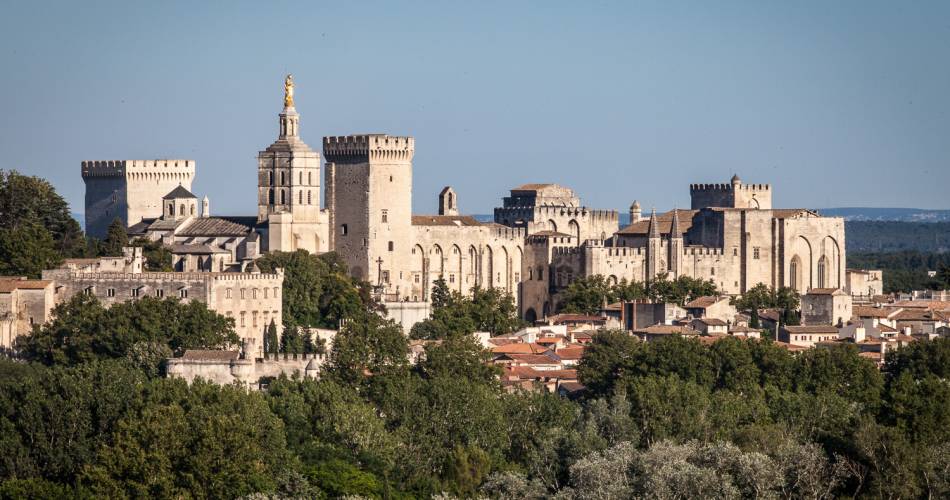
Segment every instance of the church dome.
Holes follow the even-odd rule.
[[[641,207],[638,201],[636,200],[631,204],[630,209],[633,210],[640,210]]]

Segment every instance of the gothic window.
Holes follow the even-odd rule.
[[[381,222],[383,223],[387,223],[388,221],[388,209],[382,209],[381,214]]]
[[[179,215],[184,216],[185,214],[185,205],[183,204],[181,204],[179,208]]]
[[[285,176],[284,172],[280,172],[280,185],[284,185],[285,183]]]
[[[174,206],[173,204],[169,204],[168,208],[170,215],[174,216]]]
[[[193,203],[190,208],[190,215],[194,215],[195,213],[195,206]]]
[[[267,175],[268,181],[267,179],[267,184],[272,186],[274,183],[273,172],[268,172]]]
[[[822,256],[818,263],[817,271],[818,279],[818,288],[826,288],[826,276],[827,260],[825,256]]]
[[[734,256],[738,256],[738,250],[737,248],[733,248],[733,254]]]
[[[799,266],[798,261],[796,256],[790,264],[789,269],[789,286],[794,289],[798,289],[798,284]]]
[[[274,190],[272,187],[270,190],[269,188],[268,200],[268,204],[273,205],[275,202],[275,197]]]

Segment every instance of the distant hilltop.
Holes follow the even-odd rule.
[[[950,210],[936,210],[912,208],[885,208],[863,207],[840,207],[819,209],[819,213],[825,216],[843,217],[847,222],[860,221],[885,221],[908,222],[950,222]],[[621,228],[630,224],[628,213],[621,211],[619,219]],[[480,221],[489,222],[493,221],[493,216],[489,214],[473,216]]]
[[[884,208],[862,207],[842,207],[838,208],[828,208],[818,210],[822,215],[843,217],[847,221],[889,221],[912,222],[950,222],[950,210],[934,210],[911,208]]]

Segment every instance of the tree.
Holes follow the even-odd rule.
[[[7,172],[0,170],[0,230],[15,230],[25,226],[39,226],[45,228],[50,234],[54,242],[53,248],[59,255],[67,257],[78,257],[84,254],[86,245],[80,226],[70,213],[68,204],[56,191],[50,183],[37,177],[25,176],[14,170]]]
[[[276,324],[273,318],[265,331],[263,342],[264,354],[277,354],[280,350],[280,339],[277,332]]]
[[[182,303],[175,299],[160,299],[149,297],[118,304],[106,310],[94,296],[79,294],[54,308],[52,321],[35,328],[31,334],[17,338],[16,344],[22,356],[29,360],[48,364],[77,364],[99,359],[125,358],[139,342],[159,343],[165,345],[176,355],[180,355],[187,349],[218,349],[237,346],[239,339],[234,333],[234,320],[209,310],[205,304],[196,301]]]
[[[172,264],[173,260],[171,251],[158,241],[153,241],[142,238],[137,238],[131,242],[130,246],[141,247],[145,261],[145,270],[153,272],[168,272],[173,271]]]
[[[489,364],[491,353],[482,348],[480,344],[471,336],[449,337],[440,343],[431,343],[425,347],[425,357],[418,363],[417,370],[425,378],[447,377],[457,377],[487,383],[494,383],[500,371],[495,365]]]
[[[441,274],[433,283],[431,299],[431,302],[433,309],[439,309],[448,305],[452,298],[451,293],[443,276]]]
[[[591,345],[586,349],[578,366],[578,375],[580,380],[593,394],[602,396],[611,394],[618,378],[634,370],[634,357],[640,347],[640,343],[638,339],[621,330],[603,330],[594,334]]]
[[[368,288],[348,275],[346,265],[338,255],[332,252],[315,256],[304,250],[298,250],[294,252],[272,252],[258,259],[257,264],[262,272],[273,272],[278,268],[284,269],[284,275],[282,303],[285,324],[289,326],[338,328],[343,320],[357,316],[366,311],[377,311],[381,308],[370,296]]]
[[[327,372],[344,382],[352,383],[364,380],[367,376],[404,370],[408,364],[408,344],[400,326],[373,313],[365,313],[345,322],[335,338],[328,363]]]
[[[304,341],[297,326],[287,326],[284,329],[280,344],[282,352],[292,354],[302,354],[304,351]]]
[[[607,304],[614,301],[616,294],[614,289],[603,275],[593,275],[575,280],[562,292],[559,307],[564,312],[592,315],[596,314]]]
[[[8,228],[0,228],[0,275],[15,276],[23,276],[31,278],[40,278],[42,270],[54,268],[63,260],[56,248],[56,243],[48,230],[37,224],[23,224]]]
[[[496,335],[510,332],[520,328],[523,323],[518,317],[513,297],[501,289],[495,288],[485,289],[474,287],[469,298],[457,292],[451,292],[440,298],[440,306],[433,309],[431,317],[414,325],[410,332],[410,338],[421,339],[435,340],[469,335],[476,331],[485,331]],[[437,288],[433,288],[433,299]]]
[[[109,226],[106,238],[100,250],[104,256],[123,256],[123,248],[129,246],[129,240],[126,227],[120,218],[116,217]]]

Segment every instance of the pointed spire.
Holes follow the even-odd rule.
[[[660,235],[659,230],[659,226],[656,214],[655,206],[651,212],[649,223],[649,238],[659,238]]]
[[[670,234],[671,238],[678,238],[682,237],[682,233],[679,230],[680,222],[679,220],[678,209],[674,208],[673,213],[671,224]]]

